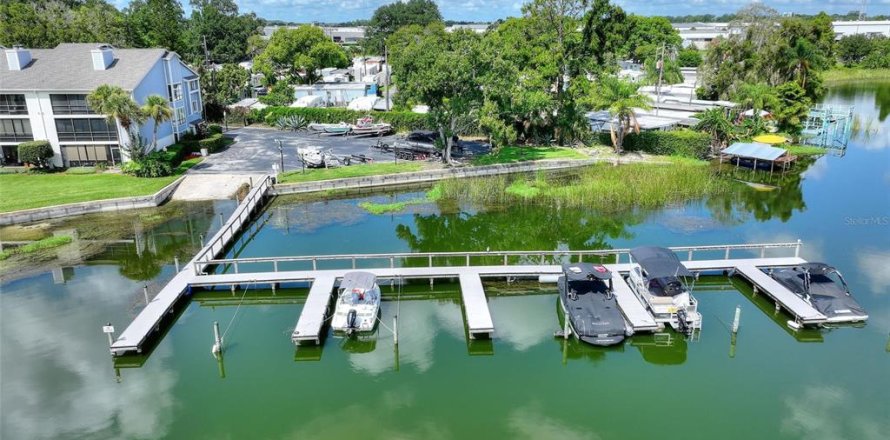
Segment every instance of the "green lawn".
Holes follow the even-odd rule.
[[[586,159],[588,156],[575,149],[560,147],[536,147],[514,146],[505,146],[491,153],[477,158],[473,160],[473,165],[486,165],[545,159]]]
[[[879,80],[886,81],[890,76],[890,69],[875,69],[853,68],[839,68],[830,70],[823,72],[823,79],[825,84],[861,81],[875,81]]]
[[[826,154],[828,150],[824,148],[814,146],[806,145],[790,145],[786,146],[778,146],[787,150],[790,154],[799,156],[816,155],[822,155]]]
[[[71,174],[61,173],[39,174],[23,173],[25,174],[0,174],[0,212],[5,212],[72,203],[153,194],[176,179],[177,175],[159,178],[139,178],[127,175],[107,173],[99,174]]]
[[[335,168],[319,169],[306,169],[305,174],[300,170],[287,172],[279,175],[278,179],[279,183],[293,183],[369,176],[419,171],[423,168],[422,164],[413,162],[401,162],[397,163],[381,163],[354,165]]]

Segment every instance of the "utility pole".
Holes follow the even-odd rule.
[[[281,173],[285,172],[284,171],[284,163],[283,152],[282,143],[280,139],[276,139],[277,145],[278,143],[278,147],[280,158],[279,166],[280,172]]]
[[[386,93],[385,97],[386,101],[386,112],[390,111],[390,66],[388,58],[388,50],[387,46],[384,46],[384,65],[386,70],[385,75],[385,79]]]
[[[656,66],[659,72],[658,80],[656,88],[656,102],[655,115],[658,116],[659,115],[660,101],[661,87],[663,75],[665,45],[666,44],[662,43],[660,56],[657,62]]]
[[[205,66],[209,66],[210,62],[209,57],[209,53],[207,47],[206,40],[206,36],[202,36],[202,43],[205,59]]]

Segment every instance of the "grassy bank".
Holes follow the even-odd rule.
[[[634,207],[654,208],[723,193],[731,190],[731,182],[718,176],[713,168],[694,163],[678,162],[670,165],[636,164],[617,166],[605,164],[592,165],[569,177],[562,177],[540,173],[533,177],[512,178],[504,176],[476,179],[454,179],[440,182],[437,186],[443,199],[500,204],[515,202],[556,203],[563,207],[581,207],[608,212],[619,211]]]
[[[890,69],[874,69],[852,68],[839,68],[826,71],[822,74],[824,85],[836,84],[848,82],[867,81],[886,81],[890,80]]]
[[[811,156],[824,155],[828,150],[824,148],[808,145],[792,145],[788,146],[781,146],[779,147],[787,149],[789,154],[799,156]]]
[[[92,174],[73,174],[63,173],[35,174],[28,173],[24,174],[0,174],[0,212],[6,212],[72,203],[127,197],[150,195],[158,191],[178,178],[176,175],[158,178],[139,178],[127,175],[110,173]]]
[[[9,250],[0,251],[0,261],[5,260],[13,255],[24,255],[43,250],[50,249],[71,243],[72,239],[70,236],[64,235],[59,235],[45,238],[19,247],[7,249]]]
[[[557,159],[586,159],[588,156],[575,149],[561,147],[505,146],[491,153],[477,158],[473,160],[473,165],[485,165],[511,163],[534,160]]]
[[[356,165],[335,168],[319,169],[306,169],[305,173],[300,170],[288,172],[279,175],[278,183],[294,183],[337,179],[401,173],[419,171],[423,168],[423,164],[412,162],[401,162],[397,163],[380,163]]]

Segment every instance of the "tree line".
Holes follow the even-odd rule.
[[[211,62],[228,63],[241,61],[249,56],[251,36],[259,35],[264,22],[254,14],[240,14],[235,0],[190,0],[192,14],[186,17],[179,0],[133,0],[121,11],[104,0],[4,0],[0,5],[0,45],[8,47],[19,45],[32,48],[50,48],[64,42],[101,42],[124,48],[162,47],[176,52],[192,64],[198,64],[207,57]]]

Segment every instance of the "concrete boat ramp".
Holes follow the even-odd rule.
[[[631,268],[628,249],[569,251],[531,251],[407,253],[330,255],[227,259],[221,258],[245,228],[251,224],[253,214],[262,209],[272,184],[271,178],[263,178],[248,194],[229,219],[188,264],[184,266],[110,346],[111,354],[142,353],[145,346],[169,324],[164,321],[193,288],[237,288],[241,286],[268,286],[275,290],[282,283],[309,282],[311,287],[292,334],[293,342],[299,344],[320,344],[326,332],[326,323],[330,316],[334,288],[348,271],[361,270],[373,273],[381,280],[428,280],[432,284],[436,279],[459,280],[466,327],[470,338],[487,338],[497,335],[497,323],[492,319],[482,279],[551,279],[561,274],[560,262],[615,260],[606,266],[613,274],[613,286],[620,309],[635,332],[655,332],[662,328],[622,278]],[[761,269],[802,264],[806,261],[798,257],[801,242],[792,243],[748,244],[670,248],[678,254],[686,256],[685,266],[693,272],[734,272],[749,280],[755,288],[775,301],[777,309],[783,308],[801,325],[826,323],[826,317],[766,275]],[[790,257],[766,257],[767,251],[793,253]],[[711,256],[722,255],[720,259],[694,259],[695,254]],[[319,269],[321,265],[350,268],[346,269]],[[282,266],[306,268],[299,270],[279,270]],[[449,261],[451,265],[433,265],[434,261]],[[541,261],[550,261],[554,264],[534,264]],[[214,273],[224,267],[227,273]],[[730,259],[732,253],[742,256]]]

